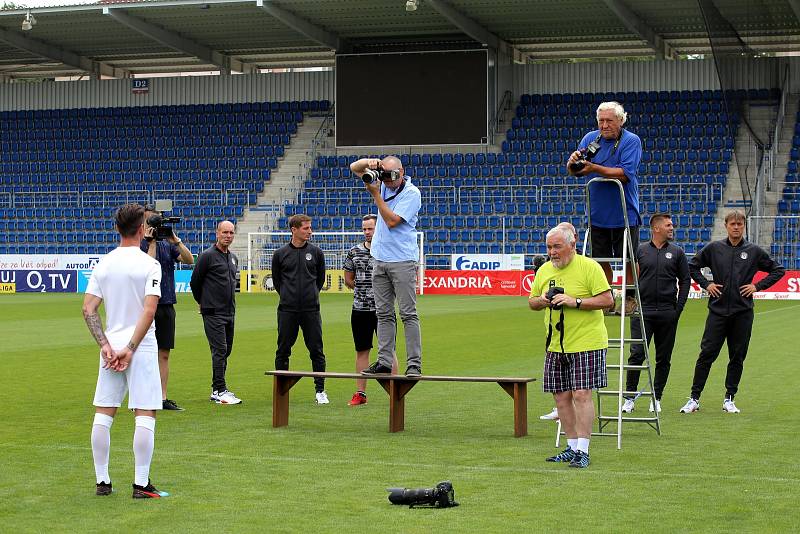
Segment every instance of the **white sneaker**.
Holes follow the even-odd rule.
[[[697,411],[699,411],[700,407],[699,401],[692,398],[690,398],[684,406],[680,409],[680,413],[691,413]]]
[[[216,401],[219,404],[232,405],[239,404],[243,401],[236,396],[231,392],[227,390],[218,393],[218,397]]]
[[[325,404],[329,404],[329,400],[327,395],[325,391],[321,391],[323,392],[317,392],[315,396],[316,402],[316,403],[321,405]]]
[[[723,411],[727,413],[740,413],[740,409],[737,408],[733,400],[733,399],[726,398],[723,404]]]
[[[216,402],[219,401],[219,392],[213,389],[209,397],[209,400],[212,401]]]
[[[622,412],[625,413],[630,413],[634,411],[635,401],[632,399],[626,399],[622,407]]]
[[[553,409],[550,413],[543,415],[539,417],[541,420],[558,420],[559,418],[557,408],[553,408]]]
[[[661,409],[660,400],[656,399],[655,400],[651,399],[649,408],[649,412],[653,413],[654,411],[660,413]],[[654,402],[655,404],[655,410],[654,407]]]

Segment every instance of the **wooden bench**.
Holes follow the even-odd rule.
[[[273,391],[273,427],[288,426],[289,404],[289,391],[303,377],[334,379],[365,379],[376,380],[389,395],[389,432],[398,432],[404,430],[404,402],[406,394],[420,381],[470,382],[495,382],[513,398],[514,428],[515,437],[527,436],[527,384],[536,380],[535,378],[435,376],[427,375],[412,377],[401,375],[364,375],[353,373],[318,372],[274,370],[264,374],[274,376]]]

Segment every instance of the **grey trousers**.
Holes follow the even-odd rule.
[[[372,278],[377,318],[378,360],[383,366],[391,368],[396,347],[396,329],[395,300],[397,301],[400,315],[404,328],[406,344],[407,366],[415,366],[421,369],[421,332],[416,307],[416,291],[417,263],[413,261],[395,262],[387,262],[375,261]]]

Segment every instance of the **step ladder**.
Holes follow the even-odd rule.
[[[635,251],[631,239],[623,185],[618,180],[603,178],[593,178],[585,184],[586,205],[588,221],[583,248],[584,255],[602,263],[622,264],[622,276],[620,284],[611,284],[612,289],[619,289],[621,293],[619,336],[613,339],[609,328],[609,342],[606,365],[610,386],[596,391],[597,401],[597,432],[592,432],[592,436],[616,437],[618,450],[622,445],[623,423],[646,423],[660,435],[660,412],[654,411],[651,416],[635,417],[623,414],[622,407],[627,397],[649,397],[655,406],[652,370],[641,303],[641,299]],[[591,202],[589,189],[592,183],[613,183],[618,187],[624,219],[624,228],[622,258],[595,257],[591,255]],[[647,389],[640,391],[625,391],[626,373],[630,370],[646,371],[647,381]],[[640,365],[628,365],[628,347],[633,344],[643,345],[645,361]],[[643,338],[626,337],[626,320],[630,318],[639,321]],[[625,303],[631,291],[637,304],[636,311],[632,314],[627,314]],[[556,447],[560,447],[560,439],[563,434],[559,419],[556,434]],[[617,389],[612,388],[612,371],[617,378]],[[632,281],[628,280],[626,265],[631,265]],[[616,399],[616,403],[604,403],[603,398]],[[615,408],[612,412],[603,412],[609,408]],[[618,350],[618,358],[611,357]]]

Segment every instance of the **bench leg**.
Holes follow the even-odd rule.
[[[289,390],[299,381],[300,377],[292,377],[273,375],[274,379],[273,386],[273,410],[272,427],[282,427],[288,425],[289,405]]]
[[[399,379],[376,379],[389,395],[389,433],[404,431],[404,398],[407,392],[409,391],[417,384],[418,380]]]
[[[514,404],[514,433],[515,437],[522,437],[527,435],[527,384],[523,382],[517,382],[511,383],[507,382],[497,383],[513,398]]]

